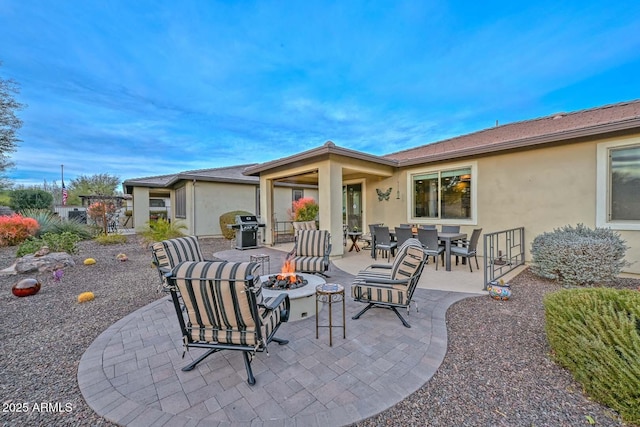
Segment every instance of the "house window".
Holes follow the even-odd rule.
[[[596,219],[597,226],[621,230],[640,230],[640,143],[630,143],[626,140],[626,144],[622,142],[611,142],[598,145],[597,168],[597,202]]]
[[[295,202],[304,197],[304,193],[302,189],[295,189],[293,190],[292,191],[292,201]]]
[[[176,189],[175,192],[176,203],[175,210],[175,216],[178,218],[186,218],[186,187],[184,186]]]
[[[472,167],[466,166],[461,168],[432,171],[412,175],[411,180],[413,198],[412,213],[411,217],[418,219],[422,218],[436,220],[472,220]]]

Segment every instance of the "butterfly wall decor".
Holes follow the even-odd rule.
[[[386,192],[381,191],[383,190],[377,189],[376,190],[378,196],[378,199],[379,201],[386,200],[388,201],[392,190],[391,186]]]

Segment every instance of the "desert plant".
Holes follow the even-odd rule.
[[[52,210],[48,209],[34,208],[28,208],[20,211],[20,214],[25,217],[32,218],[38,222],[39,228],[34,236],[38,237],[48,232],[53,232],[53,227],[61,222],[61,220],[59,216],[55,214]]]
[[[0,246],[11,246],[22,243],[28,238],[34,236],[38,229],[38,222],[32,218],[26,218],[18,214],[14,214],[10,216],[0,216]]]
[[[34,253],[44,246],[47,246],[51,252],[66,252],[70,254],[73,254],[77,252],[77,243],[82,239],[76,234],[69,232],[64,232],[59,234],[51,233],[46,233],[39,238],[33,237],[26,240],[20,245],[17,251],[17,256],[20,257],[25,255]]]
[[[222,214],[219,218],[219,222],[222,234],[226,239],[230,240],[234,239],[235,235],[235,230],[228,227],[228,225],[235,224],[235,217],[238,215],[254,215],[251,213],[246,211],[238,210],[237,211],[233,211]]]
[[[67,220],[63,220],[53,224],[51,228],[51,232],[55,234],[61,234],[67,232],[78,235],[82,240],[90,239],[97,235],[97,234],[102,231],[91,227],[77,219],[71,219]]]
[[[185,236],[182,230],[187,228],[185,224],[180,222],[172,222],[161,218],[154,221],[150,221],[146,223],[146,228],[139,233],[145,246],[155,242],[157,242],[168,239]]]
[[[576,227],[568,226],[541,234],[534,239],[531,246],[532,262],[532,272],[542,277],[559,281],[561,284],[570,286],[587,285],[613,280],[628,263],[624,259],[627,247],[619,234],[609,229],[603,228],[591,229],[579,223]]]
[[[102,245],[122,244],[127,242],[127,236],[120,234],[99,234],[94,240],[98,243]]]
[[[318,214],[319,210],[319,206],[313,198],[308,197],[304,197],[297,200],[292,203],[292,209],[288,212],[290,216],[293,221],[311,221],[315,220]]]
[[[624,421],[634,424],[640,424],[640,357],[640,292],[628,290],[619,290],[607,288],[563,290],[547,295],[544,300],[547,338],[553,351],[554,358],[560,364],[568,369],[591,397],[619,412]]]

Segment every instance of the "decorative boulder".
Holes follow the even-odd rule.
[[[93,293],[91,292],[84,292],[78,295],[78,303],[81,303],[90,301],[94,300],[95,297]]]
[[[34,255],[26,255],[16,261],[14,268],[14,273],[25,273],[49,271],[53,271],[67,267],[75,266],[75,263],[70,255],[65,252],[54,252],[43,256],[37,257]]]
[[[15,296],[20,297],[24,297],[34,295],[38,293],[41,288],[41,284],[35,279],[31,278],[27,278],[21,280],[15,284],[12,288],[12,292]]]

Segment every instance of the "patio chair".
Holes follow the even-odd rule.
[[[376,223],[372,224],[368,225],[369,230],[369,234],[364,234],[359,238],[362,240],[368,245],[367,247],[371,249],[371,254],[372,258],[375,258],[375,248],[374,250],[375,233],[374,228],[378,226],[382,226],[384,224],[382,223]]]
[[[458,265],[458,257],[467,258],[469,266],[471,272],[473,272],[470,259],[471,257],[475,258],[477,269],[479,269],[479,266],[477,258],[477,244],[481,235],[482,229],[474,229],[471,238],[468,240],[459,240],[460,246],[451,246],[451,255],[456,255],[456,265]]]
[[[444,267],[444,256],[445,248],[439,244],[438,236],[438,232],[435,228],[431,229],[419,228],[418,231],[418,239],[424,248],[427,255],[434,257],[434,262],[436,266],[436,271],[438,267],[437,257],[440,256],[442,260],[442,264]]]
[[[390,257],[394,255],[395,249],[397,246],[397,242],[392,242],[388,227],[384,226],[380,226],[378,227],[374,227],[375,242],[374,251],[374,259],[377,259],[377,255],[376,251],[380,250],[386,252],[388,261],[390,261]]]
[[[167,276],[167,280],[180,327],[184,349],[183,356],[191,348],[201,348],[207,351],[181,370],[189,371],[211,354],[224,350],[242,351],[249,386],[254,385],[256,381],[252,371],[251,362],[256,352],[268,352],[267,346],[272,340],[281,345],[288,344],[287,340],[276,338],[275,334],[283,322],[287,322],[290,311],[290,303],[288,294],[284,293],[269,299],[263,298],[258,270],[260,264],[251,262],[196,262],[187,261],[178,264]],[[186,308],[183,312],[182,304]]]
[[[409,313],[413,295],[424,266],[427,256],[419,242],[415,239],[410,239],[400,248],[391,268],[378,265],[373,265],[357,274],[351,289],[354,300],[368,305],[351,319],[359,319],[365,312],[374,307],[391,309],[398,317],[406,328],[412,327],[398,311],[398,308],[406,308]],[[378,268],[386,271],[378,272],[372,271]],[[416,312],[418,308],[416,303]]]
[[[163,288],[167,286],[165,275],[173,269],[178,263],[186,261],[224,261],[218,258],[205,259],[202,253],[197,236],[186,236],[184,237],[170,239],[151,244],[152,262],[156,267],[160,276],[161,284],[159,289]]]
[[[293,249],[287,256],[287,260],[293,262],[294,267],[296,272],[319,274],[328,277],[325,273],[329,268],[330,263],[329,258],[331,251],[331,242],[330,233],[326,230],[299,230],[296,239]]]
[[[405,242],[407,240],[413,237],[413,233],[411,228],[409,227],[395,227],[395,230],[396,242],[398,246]]]

